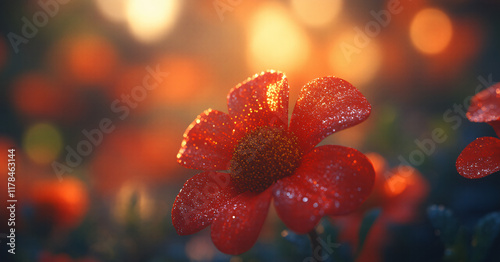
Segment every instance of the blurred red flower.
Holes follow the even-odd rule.
[[[366,238],[360,254],[356,261],[369,261],[374,262],[379,261],[383,261],[383,250],[390,237],[388,228],[392,225],[399,225],[411,223],[418,219],[419,209],[427,196],[429,191],[429,184],[416,169],[409,166],[401,166],[390,169],[383,157],[376,153],[365,154],[373,164],[375,171],[375,185],[372,193],[362,206],[355,212],[344,216],[340,216],[332,218],[333,223],[339,226],[341,229],[339,237],[341,241],[348,242],[353,246],[358,246],[359,231],[362,220],[366,212],[371,209],[376,207],[380,207],[381,211],[380,215],[372,226]]]
[[[38,181],[33,185],[32,194],[32,199],[35,210],[35,216],[38,221],[45,222],[60,228],[75,228],[81,223],[89,207],[89,198],[88,191],[85,184],[78,179],[70,177],[65,177],[63,181],[55,180]]]
[[[228,93],[228,114],[210,109],[201,114],[186,130],[180,151],[177,156],[179,164],[189,168],[205,170],[187,181],[176,198],[172,211],[172,220],[178,234],[183,235],[191,234],[211,225],[211,237],[216,247],[224,253],[239,254],[251,248],[256,241],[267,214],[269,205],[272,198],[278,215],[289,228],[298,233],[306,233],[314,229],[322,216],[349,213],[359,207],[371,192],[374,182],[374,171],[372,165],[365,155],[352,148],[330,145],[314,147],[330,134],[355,125],[365,120],[370,114],[371,106],[363,95],[347,81],[334,77],[325,77],[316,79],[303,86],[288,125],[288,82],[284,74],[274,71],[268,71],[254,76],[239,84]],[[228,173],[216,172],[229,169]]]
[[[456,166],[457,170],[461,176],[472,179],[482,178],[500,170],[500,139],[492,137],[481,137],[469,144],[460,154],[456,162]],[[496,84],[480,92],[473,97],[467,113],[467,118],[473,122],[484,122],[490,124],[494,129],[497,135],[500,136],[500,84]]]
[[[183,131],[181,127],[169,122],[152,121],[152,123],[144,123],[140,125],[117,125],[115,130],[106,136],[98,147],[90,165],[90,185],[102,196],[108,197],[115,194],[126,184],[130,183],[134,184],[155,185],[176,180],[181,181],[178,170],[181,169],[175,162],[176,155],[178,148],[178,142],[174,137],[179,135]]]

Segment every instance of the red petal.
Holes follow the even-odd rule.
[[[177,155],[178,162],[184,166],[189,168],[207,170],[227,170],[232,154],[234,146],[236,142],[233,136],[234,125],[227,114],[216,110],[208,109],[197,117],[197,119],[189,126],[184,134],[184,138],[179,152]]]
[[[302,164],[296,171],[294,175],[285,178],[277,182],[274,188],[275,207],[279,216],[289,228],[298,233],[306,233],[313,229],[322,216],[343,214],[353,211],[361,205],[372,191],[375,177],[373,166],[365,155],[354,149],[345,147],[328,145],[315,148],[308,154],[304,156]]]
[[[500,121],[492,121],[487,123],[492,126],[495,131],[498,137],[499,136],[500,138]]]
[[[477,122],[488,122],[498,120],[500,120],[500,84],[496,84],[478,93],[472,98],[470,106],[468,110],[467,116],[470,121]]]
[[[500,170],[500,139],[489,137],[482,137],[475,140],[464,149],[459,156],[456,162],[457,171],[464,177],[472,179],[481,178]]]
[[[259,194],[248,192],[242,194],[234,198],[232,202],[221,208],[213,222],[211,229],[212,240],[216,247],[222,252],[227,254],[238,255],[250,249],[254,244],[258,237],[268,212],[271,196],[269,189]]]
[[[338,131],[357,124],[365,120],[369,115],[371,111],[371,106],[366,99],[358,90],[345,80],[335,77],[326,77],[313,80],[304,86],[301,91],[299,97],[292,114],[290,125],[290,129],[299,139],[303,151],[307,152],[311,149],[327,136]]]
[[[211,171],[201,173],[196,175],[185,183],[182,189],[176,197],[172,211],[172,221],[176,230],[179,235],[186,235],[195,233],[211,224],[219,208],[229,202],[238,194],[236,190],[230,183],[230,175],[226,173],[222,173]]]
[[[286,127],[288,123],[288,102],[289,88],[287,79],[283,73],[274,71],[268,71],[254,76],[239,84],[231,90],[228,96],[228,102],[229,114],[237,126],[245,131],[258,126],[279,126]]]

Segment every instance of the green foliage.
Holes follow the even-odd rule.
[[[484,261],[493,243],[500,232],[500,212],[490,213],[479,220],[476,225],[474,235],[471,237],[462,225],[458,222],[452,211],[442,206],[432,205],[427,211],[428,217],[443,242],[445,246],[445,251],[443,257],[443,261],[470,261],[477,262]]]
[[[471,261],[478,262],[483,261],[496,238],[500,232],[500,212],[496,212],[488,214],[479,220],[476,225],[472,243],[472,257]]]
[[[459,230],[459,225],[458,221],[454,216],[452,211],[442,206],[432,205],[434,206],[429,207],[427,211],[428,216],[434,228],[439,231],[439,234],[444,243],[448,247],[453,246],[456,240],[457,235]]]

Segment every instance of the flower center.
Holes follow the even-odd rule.
[[[301,156],[296,137],[286,131],[279,128],[267,127],[259,127],[242,138],[236,147],[230,164],[231,178],[232,182],[237,186],[240,191],[262,192],[278,180],[287,176],[292,175],[299,164]]]

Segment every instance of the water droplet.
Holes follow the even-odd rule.
[[[305,196],[302,200],[303,202],[307,202],[308,200],[307,196],[306,198]]]

